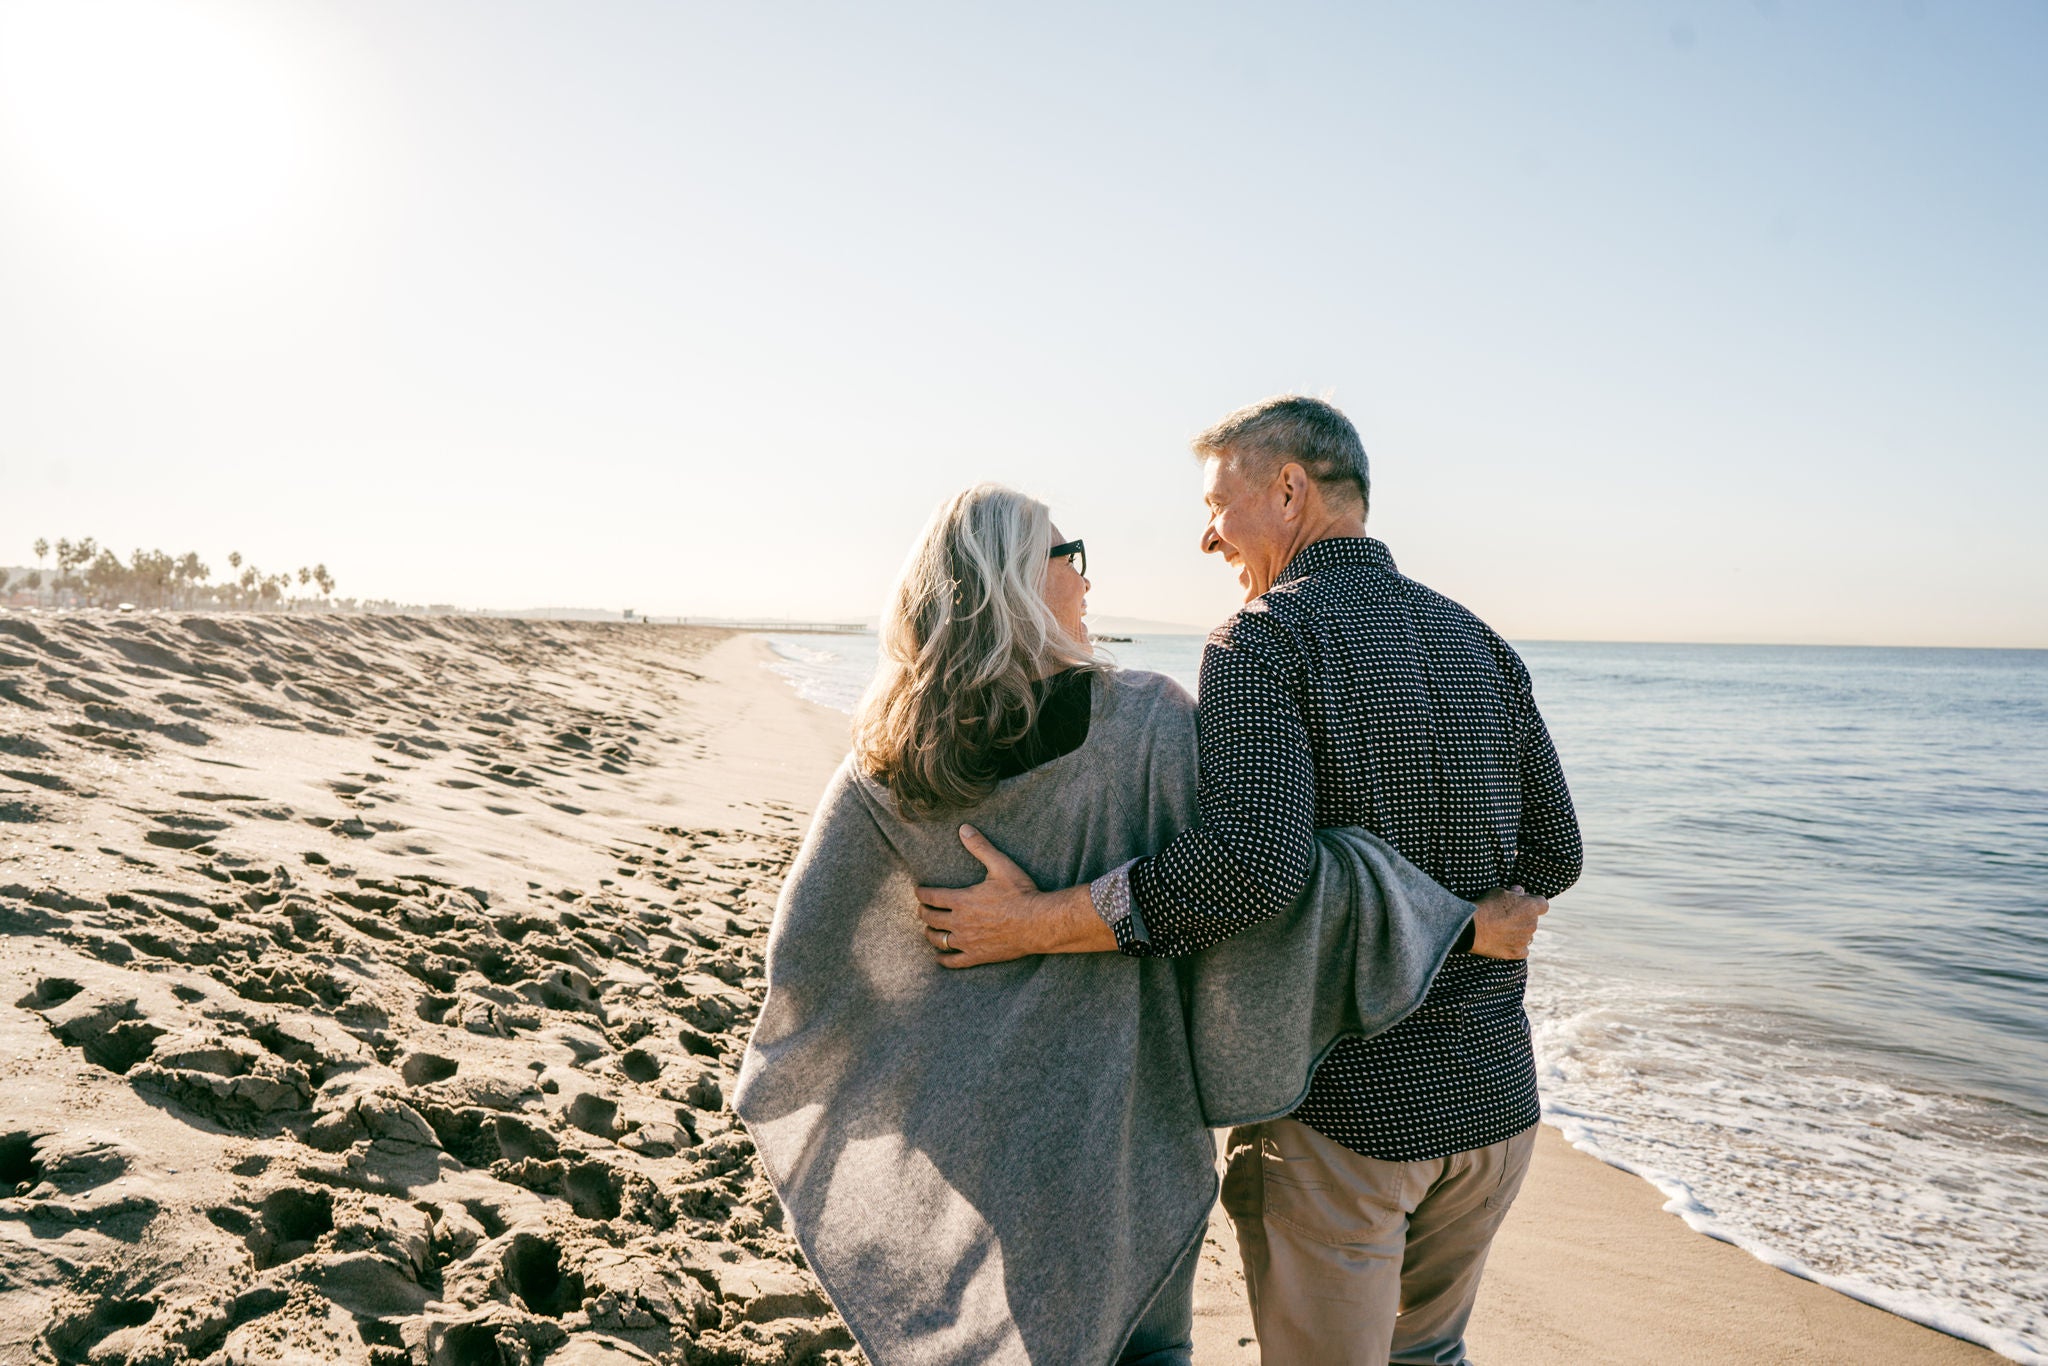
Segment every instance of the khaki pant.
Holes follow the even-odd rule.
[[[1232,1130],[1221,1200],[1236,1229],[1264,1366],[1462,1366],[1463,1339],[1490,1243],[1522,1183],[1534,1145],[1534,1128],[1494,1145],[1430,1161],[1394,1162],[1364,1157],[1290,1118]]]

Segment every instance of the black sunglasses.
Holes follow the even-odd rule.
[[[1067,558],[1079,574],[1085,577],[1087,572],[1087,560],[1084,542],[1080,538],[1053,546],[1049,553],[1051,559]]]

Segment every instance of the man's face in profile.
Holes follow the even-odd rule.
[[[1235,571],[1247,602],[1268,591],[1284,564],[1288,533],[1281,514],[1284,503],[1282,480],[1262,472],[1254,464],[1249,474],[1235,462],[1215,455],[1204,460],[1204,499],[1209,515],[1201,540],[1202,552],[1220,554]]]

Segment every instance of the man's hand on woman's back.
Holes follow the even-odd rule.
[[[1548,900],[1525,892],[1519,887],[1491,891],[1475,902],[1473,954],[1504,960],[1526,959],[1541,916],[1550,908]]]
[[[964,968],[1040,954],[1116,951],[1115,932],[1096,914],[1086,884],[1053,892],[1041,892],[1027,873],[971,825],[961,825],[960,836],[963,847],[986,867],[985,881],[966,888],[919,887],[917,891],[926,936],[946,968]]]

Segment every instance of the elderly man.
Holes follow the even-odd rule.
[[[1035,953],[1107,949],[1172,956],[1194,953],[1290,906],[1310,879],[1315,827],[1358,825],[1376,833],[1450,890],[1470,900],[1504,886],[1551,898],[1577,880],[1581,859],[1578,826],[1559,764],[1518,655],[1470,612],[1399,573],[1385,545],[1364,535],[1370,488],[1366,456],[1352,423],[1328,402],[1288,395],[1241,409],[1198,438],[1209,516],[1201,544],[1236,569],[1247,605],[1209,638],[1200,672],[1200,822],[1157,853],[1083,886],[1045,894],[970,830],[963,837],[991,868],[988,880],[970,889],[919,889],[928,924],[945,935],[959,967]],[[1273,1364],[1404,1363],[1457,1366],[1487,1250],[1526,1172],[1539,1113],[1533,1059],[1522,1003],[1533,914],[1521,920],[1484,909],[1418,1009],[1389,1032],[1334,1047],[1293,1116],[1232,1132],[1222,1200],[1236,1227],[1262,1357]]]

